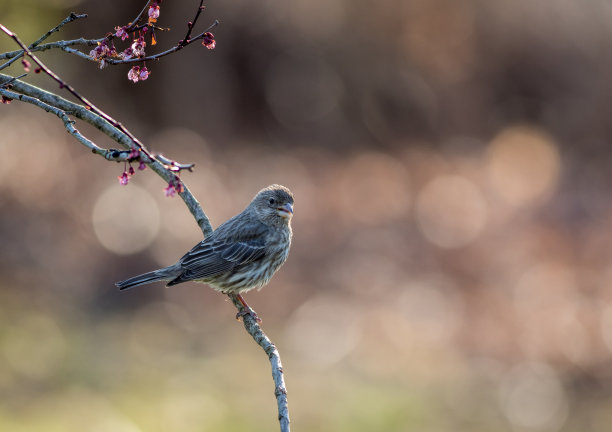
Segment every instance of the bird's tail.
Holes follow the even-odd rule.
[[[169,267],[163,268],[136,276],[130,278],[116,283],[115,284],[120,290],[124,290],[141,285],[150,283],[158,281],[166,281],[174,279],[177,275],[173,265]]]

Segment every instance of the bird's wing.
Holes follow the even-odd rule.
[[[179,260],[184,271],[176,282],[182,281],[207,278],[215,276],[231,270],[237,266],[249,263],[261,258],[265,255],[265,240],[264,235],[266,227],[262,224],[258,223],[246,227],[242,226],[229,236],[213,236],[197,245]]]

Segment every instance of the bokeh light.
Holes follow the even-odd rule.
[[[532,127],[518,126],[512,126],[501,131],[488,146],[487,172],[491,186],[496,194],[505,202],[513,206],[523,206],[548,196],[553,192],[557,184],[561,167],[559,153],[556,145],[550,136],[543,131]]]
[[[420,192],[417,200],[416,209],[417,219],[422,232],[429,241],[438,246],[446,248],[454,248],[466,246],[471,242],[482,232],[485,227],[487,216],[487,205],[482,194],[473,183],[466,179],[458,176],[440,176],[428,183]]]
[[[93,208],[92,221],[97,238],[104,247],[117,254],[131,254],[142,250],[151,244],[159,230],[159,212],[157,204],[147,191],[133,184],[130,188],[110,187],[99,196]]]
[[[517,366],[511,370],[504,376],[500,388],[500,402],[502,410],[517,430],[526,429],[532,430],[551,431],[560,430],[568,415],[568,403],[562,383],[554,370],[545,364],[525,363]]]
[[[334,175],[338,180],[333,184],[336,188],[332,204],[337,206],[335,214],[364,223],[382,223],[406,217],[411,203],[411,194],[410,179],[406,168],[396,160],[389,156],[377,153],[365,153],[351,159]]]
[[[328,366],[341,360],[355,347],[359,340],[360,329],[359,324],[350,306],[328,296],[322,296],[312,299],[304,304],[297,310],[288,327],[285,336],[290,348],[296,351],[303,360],[321,366]],[[320,334],[325,334],[326,338],[321,338]]]

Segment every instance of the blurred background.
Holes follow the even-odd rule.
[[[210,0],[198,25],[201,30],[218,18],[215,51],[197,45],[149,65],[150,79],[134,85],[128,81],[126,65],[98,70],[97,65],[62,53],[41,52],[42,59],[83,94],[130,128],[150,149],[182,162],[195,162],[196,171],[182,175],[215,226],[240,211],[262,186],[283,183],[295,192],[294,243],[288,262],[265,289],[246,296],[283,356],[294,431],[609,431],[612,417],[612,219],[610,139],[612,135],[612,3],[605,0],[531,2],[526,0],[232,1]],[[277,430],[276,409],[268,359],[234,319],[235,309],[225,297],[202,285],[189,283],[167,290],[160,283],[119,294],[113,282],[174,262],[202,236],[181,199],[164,197],[164,182],[150,171],[137,172],[126,188],[116,181],[125,167],[91,155],[67,134],[59,120],[39,109],[14,102],[0,108],[0,430],[119,432]],[[101,36],[134,18],[144,2],[1,0],[0,21],[30,43],[74,10],[90,17],[71,24],[51,40]],[[159,24],[173,31],[157,34],[161,51],[180,41],[199,1],[163,2]],[[105,148],[117,145],[80,122],[77,127]],[[31,74],[27,81],[55,90],[48,78]],[[1,51],[16,49],[6,37],[0,39]],[[9,73],[23,73],[18,64]]]

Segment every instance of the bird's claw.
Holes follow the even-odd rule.
[[[240,311],[236,314],[236,318],[238,321],[242,317],[249,315],[258,323],[261,323],[262,321],[253,309],[249,307],[242,307]]]

